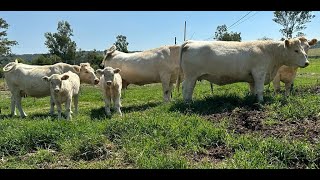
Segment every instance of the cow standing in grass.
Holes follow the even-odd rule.
[[[307,59],[307,55],[304,50],[299,39],[289,39],[291,40],[279,41],[259,41],[243,42],[221,41],[189,41],[185,42],[181,45],[180,62],[180,72],[183,72],[184,76],[184,80],[182,86],[183,100],[188,101],[192,100],[193,91],[197,80],[207,80],[215,84],[221,85],[230,84],[238,82],[249,82],[251,93],[257,96],[259,102],[263,102],[263,92],[264,84],[267,84],[273,80],[278,70],[282,65],[304,67],[308,66],[309,62]],[[180,77],[178,74],[177,87],[179,87]]]
[[[285,94],[288,96],[291,90],[292,92],[293,88],[293,82],[296,76],[297,70],[298,70],[298,66],[288,66],[284,65],[280,67],[273,81],[273,85],[276,93],[280,91],[280,81],[284,83],[285,83]],[[301,42],[302,47],[303,47],[305,52],[308,53],[309,48],[317,43],[317,39],[313,39],[310,41],[303,37],[298,38]]]
[[[59,75],[61,74],[54,74],[49,77],[47,76],[42,77],[42,79],[48,82],[49,82],[50,86],[51,97],[57,106],[58,115],[58,119],[61,119],[61,107],[62,103],[65,103],[66,114],[67,120],[71,119],[71,109],[72,99],[74,100],[74,104],[75,114],[79,113],[78,112],[78,100],[80,85],[80,79],[78,75],[70,71],[69,72]]]
[[[101,76],[100,81],[100,85],[103,93],[105,104],[105,111],[108,116],[112,115],[110,109],[111,103],[112,100],[117,113],[119,113],[122,117],[122,113],[120,109],[121,105],[121,99],[122,79],[120,73],[119,75],[120,69],[118,68],[114,69],[111,67],[106,67],[103,69],[99,69],[95,72]]]
[[[15,62],[11,62],[6,65],[3,69],[6,81],[9,89],[12,95],[11,98],[11,115],[16,115],[15,107],[17,107],[20,113],[20,117],[27,117],[26,113],[22,110],[21,101],[22,97],[29,96],[38,98],[45,97],[50,95],[50,88],[49,84],[42,80],[42,76],[50,76],[53,74],[61,74],[70,71],[76,73],[79,77],[81,83],[85,83],[94,85],[99,83],[99,79],[95,76],[94,70],[89,63],[81,63],[80,66],[76,65],[72,65],[64,63],[57,63],[53,65],[46,65],[42,66],[38,65],[31,65],[20,63],[16,60]],[[54,102],[52,98],[50,100],[51,109],[50,107],[50,114],[54,114]]]
[[[105,55],[102,64],[105,67],[109,66],[115,68],[120,68],[121,70],[120,74],[122,78],[123,89],[125,88],[130,84],[142,85],[154,83],[162,83],[163,95],[163,99],[166,103],[171,100],[171,95],[173,88],[173,84],[176,80],[179,67],[179,56],[180,46],[172,45],[174,46],[164,46],[157,48],[140,52],[131,53],[127,53],[121,52],[116,50],[116,46],[113,46],[105,51]]]

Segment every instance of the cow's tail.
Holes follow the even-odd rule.
[[[16,58],[15,62],[11,62],[7,64],[7,65],[3,67],[3,71],[6,72],[8,72],[14,69],[15,69],[16,65],[18,64],[18,60]]]
[[[189,42],[187,41],[186,41],[180,46],[179,59],[179,65],[177,79],[176,84],[177,92],[179,92],[180,83],[181,81],[181,77],[183,73],[182,66],[181,67],[182,61],[182,55],[184,46]]]

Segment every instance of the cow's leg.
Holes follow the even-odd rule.
[[[260,72],[262,73],[257,73],[253,75],[255,87],[255,92],[257,95],[258,100],[259,102],[263,102],[264,101],[263,98],[263,93],[264,87],[265,75],[267,74]]]
[[[16,113],[15,106],[16,108],[16,103],[14,95],[12,93],[11,98],[11,116],[16,116],[17,115]]]
[[[210,84],[211,93],[213,96],[213,83],[211,81]]]
[[[50,96],[50,115],[53,115],[54,113],[54,108],[55,104],[52,96]]]
[[[161,83],[162,81],[163,94],[163,98],[164,102],[169,102],[171,99],[170,81],[170,76],[172,75],[168,74],[162,73],[164,74],[160,75]]]
[[[285,95],[288,96],[290,94],[292,85],[293,85],[293,84],[292,80],[291,82],[285,83]]]
[[[72,116],[71,118],[71,111],[72,97],[69,97],[66,102],[65,108],[66,110],[66,116],[67,120],[71,120]]]
[[[116,112],[120,114],[121,117],[122,115],[122,113],[120,109],[121,105],[120,96],[115,94],[113,97],[113,100]]]
[[[280,75],[279,75],[275,76],[275,78],[273,80],[273,84],[275,93],[279,93],[280,91]]]
[[[189,77],[185,77],[185,79],[182,83],[182,88],[183,98],[185,102],[187,102],[192,101],[192,97],[197,78]]]
[[[16,106],[20,113],[20,116],[24,118],[25,117],[27,116],[25,112],[23,111],[21,103],[22,98],[20,94],[20,92],[16,92],[14,96],[15,96],[15,102]]]
[[[110,96],[105,96],[104,100],[105,102],[105,111],[108,116],[111,115],[110,107],[111,101],[110,97],[111,98]]]
[[[79,95],[77,94],[78,95],[74,95],[73,99],[74,97],[74,104],[75,114],[78,114],[78,103]]]
[[[59,102],[57,103],[55,103],[57,107],[58,115],[58,119],[61,119],[61,103]]]
[[[251,94],[254,95],[255,95],[255,83],[249,83],[250,91]]]

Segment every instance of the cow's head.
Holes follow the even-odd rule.
[[[101,83],[105,83],[107,86],[111,86],[113,84],[114,80],[114,76],[115,74],[120,72],[120,69],[118,68],[114,69],[111,67],[106,67],[103,69],[98,69],[96,72],[102,76],[103,74],[104,78],[104,82]]]
[[[294,39],[285,40],[284,42],[284,46],[286,50],[286,59],[287,59],[284,63],[285,65],[290,66],[306,67],[309,65],[309,61],[307,59],[307,55],[301,42],[298,38],[296,38]]]
[[[104,57],[102,63],[99,65],[102,67],[106,66],[105,65],[105,60],[106,62],[109,58],[110,57],[112,56],[110,55],[116,51],[116,46],[114,45],[112,46],[108,49],[107,48],[104,52]]]
[[[297,38],[301,41],[301,45],[306,53],[308,53],[308,49],[309,50],[311,46],[315,45],[317,43],[317,39],[313,39],[309,41],[304,37],[301,37]]]
[[[65,74],[60,75],[58,74],[54,74],[49,77],[47,76],[42,77],[42,79],[50,83],[50,91],[54,92],[55,93],[59,93],[61,89],[62,82],[63,80],[67,80],[69,77],[69,75]]]
[[[99,80],[95,74],[94,70],[90,65],[90,63],[80,63],[80,68],[79,72],[80,81],[84,83],[89,84],[95,85],[99,83]]]

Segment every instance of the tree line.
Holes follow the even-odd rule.
[[[99,68],[101,62],[104,54],[96,50],[86,52],[80,49],[77,50],[77,43],[70,38],[73,36],[73,30],[68,21],[59,21],[58,23],[57,32],[46,32],[44,35],[46,39],[44,43],[50,53],[37,55],[38,56],[29,62],[22,58],[18,58],[18,61],[25,63],[37,65],[47,65],[54,64],[58,62],[62,62],[72,64],[78,64],[84,62],[89,62],[95,69]],[[311,11],[275,11],[273,21],[282,26],[283,27],[279,30],[284,39],[292,38],[295,33],[296,37],[305,35],[302,30],[306,29],[306,24],[310,22],[316,16],[311,14]],[[3,77],[2,67],[9,62],[13,61],[13,55],[10,50],[12,46],[18,45],[18,42],[14,40],[8,40],[7,35],[7,31],[10,25],[2,18],[0,18],[0,77]],[[229,30],[225,24],[217,26],[213,39],[221,41],[241,41],[241,33],[229,31]],[[119,51],[128,53],[128,44],[126,36],[122,35],[118,35],[114,44]],[[259,40],[267,40],[272,38],[263,37]]]

